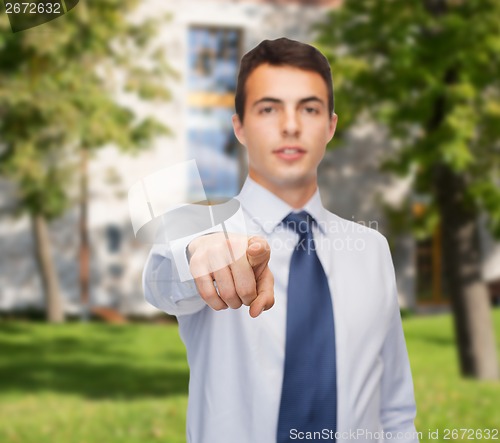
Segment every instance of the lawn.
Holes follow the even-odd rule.
[[[428,430],[439,430],[439,441],[443,441],[445,429],[498,429],[500,425],[500,381],[492,382],[482,382],[461,378],[459,374],[457,350],[454,345],[452,319],[449,315],[431,317],[415,317],[404,320],[404,327],[413,375],[418,410],[416,424],[417,430],[424,432],[422,441],[432,441],[428,437]],[[497,352],[500,357],[500,309],[495,309],[494,316],[497,344]],[[454,441],[470,441],[470,438],[459,438]],[[496,438],[500,440],[500,432]]]
[[[175,325],[140,325],[108,326],[101,324],[71,324],[56,326],[34,323],[7,322],[0,325],[0,443],[112,443],[185,442],[184,434],[188,373],[184,350]],[[458,377],[451,318],[444,316],[405,319],[404,324],[414,377],[418,408],[417,429],[423,432],[422,442],[435,441],[428,438],[428,430],[439,430],[439,441],[443,441],[445,429],[457,428],[484,429],[498,428],[500,420],[500,382],[476,382]],[[497,338],[500,344],[500,309],[494,312]]]

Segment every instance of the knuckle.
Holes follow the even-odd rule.
[[[208,257],[206,253],[204,252],[199,252],[201,253],[197,253],[192,256],[189,262],[189,268],[192,273],[196,273],[200,275],[203,275],[204,271],[205,271],[209,268],[208,263]]]
[[[242,300],[242,304],[246,306],[251,306],[252,303],[255,299],[255,297],[248,297],[240,299]]]
[[[201,297],[207,304],[211,304],[213,297],[205,292],[200,290],[199,292]]]
[[[244,305],[248,306],[254,301],[257,296],[257,295],[255,290],[247,289],[249,290],[239,292],[239,295]]]
[[[223,301],[229,306],[234,309],[241,307],[242,303],[241,299],[237,296],[236,292],[232,291],[233,292],[227,291],[229,292],[221,292],[220,294]]]
[[[200,266],[200,256],[199,254],[195,254],[191,256],[189,263],[190,269],[192,268],[196,268]]]
[[[227,246],[225,243],[219,242],[215,244],[214,244],[212,249],[211,252],[212,253],[218,254],[222,254],[226,252],[227,248]]]
[[[223,310],[224,309],[228,307],[216,296],[209,296],[204,299],[207,304],[213,309],[217,311]]]
[[[198,287],[201,294],[204,298],[213,297],[213,285],[210,280],[207,280],[203,279],[203,280],[199,282]]]

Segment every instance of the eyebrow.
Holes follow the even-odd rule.
[[[263,97],[253,103],[252,107],[254,107],[259,104],[264,102],[268,102],[280,104],[283,103],[283,100],[271,97]],[[325,104],[323,100],[316,96],[311,96],[300,99],[298,103],[302,104],[313,101],[318,102],[323,105]]]

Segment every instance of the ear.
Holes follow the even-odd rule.
[[[330,119],[329,125],[328,142],[332,139],[335,133],[336,128],[338,120],[338,115],[334,113],[333,114]]]
[[[232,121],[234,133],[236,137],[241,145],[246,146],[246,139],[243,124],[237,114],[232,115]]]

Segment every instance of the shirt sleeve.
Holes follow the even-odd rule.
[[[394,269],[387,241],[385,241],[385,246],[387,259],[386,264],[387,268],[386,275],[390,293],[391,315],[386,337],[381,354],[384,367],[381,384],[381,408],[380,415],[384,433],[387,441],[397,441],[401,443],[419,443],[418,436],[414,424],[416,409],[411,371],[404,335],[398,301]]]
[[[171,315],[177,316],[194,314],[207,306],[197,290],[194,280],[181,281],[169,246],[165,244],[155,244],[152,248],[148,257],[143,273],[143,287],[146,301],[155,307]]]

